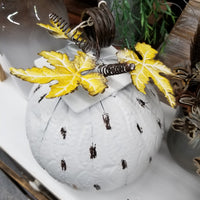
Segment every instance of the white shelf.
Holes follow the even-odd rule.
[[[22,96],[10,77],[5,81],[0,84],[0,96],[1,94],[0,103],[0,147],[2,148],[12,157],[42,183],[59,198],[63,200],[141,200],[200,200],[200,178],[190,174],[177,165],[172,159],[168,152],[166,145],[164,141],[158,154],[153,159],[151,164],[142,177],[140,177],[136,183],[116,191],[104,193],[100,192],[91,193],[78,191],[70,188],[69,187],[58,182],[47,174],[37,163],[34,159],[30,150],[25,131],[25,114],[27,102]],[[168,127],[174,113],[167,106],[163,106],[166,114],[166,123]]]

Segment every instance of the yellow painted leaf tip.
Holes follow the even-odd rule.
[[[48,30],[50,34],[56,38],[59,38],[71,40],[71,38],[76,39],[74,40],[80,41],[83,39],[81,38],[82,32],[77,30],[71,29],[68,24],[69,23],[64,21],[66,20],[63,20],[55,14],[51,13],[49,17],[49,20],[50,24],[37,23],[37,25]]]
[[[135,47],[135,50],[139,53],[142,58],[141,60],[136,53],[134,51],[126,49],[118,51],[117,55],[119,63],[131,63],[135,64],[135,68],[134,70],[130,72],[133,84],[135,85],[137,89],[143,93],[145,93],[145,88],[148,83],[150,79],[151,78],[160,91],[164,94],[168,101],[171,106],[174,107],[175,105],[175,99],[172,87],[168,79],[161,75],[159,74],[162,73],[168,75],[172,75],[172,74],[171,70],[158,60],[154,59],[156,55],[158,52],[149,45],[144,43],[137,43]]]

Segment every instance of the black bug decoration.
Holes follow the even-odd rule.
[[[144,108],[146,105],[146,101],[145,103],[142,99],[136,98],[136,99],[140,105]]]
[[[123,170],[129,167],[128,166],[128,165],[126,160],[122,159],[121,162],[122,168]]]
[[[107,130],[111,130],[110,119],[110,117],[108,113],[107,114],[103,105],[102,101],[100,101],[101,106],[103,110],[102,118],[104,123]]]
[[[61,160],[61,167],[62,171],[66,171],[67,167],[65,160]]]
[[[157,123],[160,129],[162,128],[162,124],[160,119],[157,119]]]
[[[66,128],[62,127],[60,131],[61,135],[62,135],[63,139],[66,139],[66,132],[67,134]]]
[[[137,123],[137,128],[141,135],[143,132],[143,130],[141,126]]]
[[[108,113],[104,113],[102,116],[106,129],[109,130],[111,129],[110,120],[109,114]]]
[[[101,188],[98,184],[94,184],[94,188],[97,190],[101,190]]]
[[[96,144],[95,145],[91,144],[93,145],[89,148],[90,154],[90,159],[95,159],[97,157]]]

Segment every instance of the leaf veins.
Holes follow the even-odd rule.
[[[26,81],[33,83],[45,84],[57,79],[57,83],[51,86],[51,90],[46,97],[48,98],[59,97],[65,95],[74,91],[80,84],[84,89],[88,90],[89,94],[93,96],[103,92],[107,86],[106,84],[107,80],[104,76],[98,73],[89,73],[82,76],[82,72],[91,70],[95,68],[95,59],[90,55],[80,51],[76,52],[78,53],[75,57],[73,61],[70,61],[67,55],[58,52],[52,51],[42,51],[39,55],[45,58],[55,69],[51,69],[46,67],[40,68],[34,67],[30,69],[25,70],[21,69],[11,68],[10,69],[11,74]]]
[[[137,43],[135,47],[135,49],[142,57],[142,59],[139,58],[137,54],[133,51],[128,49],[120,50],[117,54],[118,59],[120,63],[132,63],[136,66],[134,70],[130,72],[133,83],[139,91],[145,94],[145,88],[148,83],[150,79],[151,78],[159,89],[165,96],[172,107],[176,106],[175,105],[175,99],[172,87],[168,79],[159,74],[162,73],[171,75],[172,73],[170,69],[166,67],[163,63],[158,60],[154,59],[157,53],[157,51],[151,47],[151,46],[144,43]]]

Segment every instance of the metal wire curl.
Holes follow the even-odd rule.
[[[98,65],[97,71],[105,76],[105,77],[119,74],[130,72],[135,69],[135,65],[134,64],[120,63],[116,63],[114,64],[109,64],[107,65],[103,64],[99,66]]]
[[[82,14],[82,22],[78,25],[72,29],[71,28],[67,22],[57,15],[53,13],[49,15],[50,20],[52,20],[68,37],[71,41],[75,42],[76,45],[85,52],[87,52],[91,50],[94,50],[96,54],[97,59],[99,58],[100,54],[100,49],[106,47],[110,46],[113,42],[115,35],[115,22],[110,10],[109,10],[105,1],[100,1],[98,5],[98,7],[90,8],[85,9]],[[56,33],[52,32],[50,33],[56,37]]]
[[[96,51],[96,57],[99,58],[100,54],[100,49],[106,47],[110,46],[113,42],[115,35],[115,22],[113,17],[110,11],[107,6],[106,2],[102,1],[100,1],[98,7],[91,8],[85,9],[83,13],[82,14],[82,21],[86,21],[89,19],[93,22],[93,26],[86,26],[83,28],[86,35],[86,40],[85,44],[87,48],[83,49],[85,51],[92,50],[90,49],[95,49]]]

